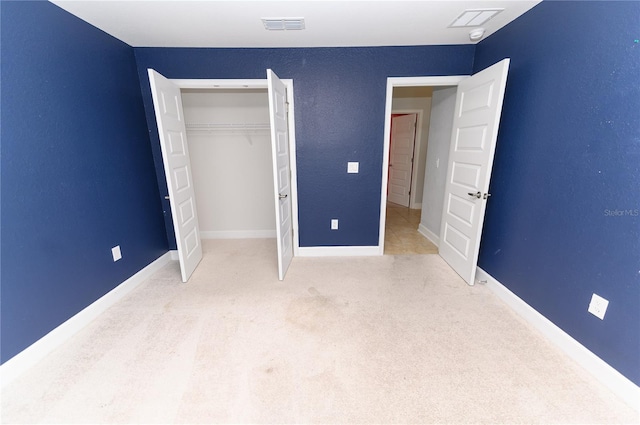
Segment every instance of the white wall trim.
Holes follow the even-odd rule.
[[[437,247],[439,247],[439,243],[440,239],[439,236],[434,233],[421,223],[420,223],[417,231],[433,243]]]
[[[391,121],[393,93],[394,87],[433,86],[457,86],[459,82],[469,77],[467,76],[439,76],[435,77],[421,76],[419,77],[387,77],[387,83],[385,109],[384,140],[383,151],[381,192],[380,203],[379,245],[380,251],[384,252],[387,195],[388,183],[388,173],[390,142]]]
[[[519,315],[536,328],[551,342],[584,368],[592,375],[615,393],[633,408],[640,411],[640,388],[553,323],[537,311],[478,266],[476,276],[476,281],[486,281],[486,286]]]
[[[179,257],[178,252],[177,250],[169,250],[170,258],[172,261],[179,261]]]
[[[334,256],[338,257],[355,256],[379,256],[383,254],[379,246],[323,246],[319,247],[299,247],[299,257],[321,257]]]
[[[200,231],[200,237],[203,239],[249,239],[276,238],[276,230],[239,230],[237,231]]]
[[[4,388],[15,379],[49,354],[82,329],[98,316],[133,290],[160,269],[171,261],[172,254],[167,252],[91,304],[57,327],[15,356],[0,366],[0,375],[1,387]]]

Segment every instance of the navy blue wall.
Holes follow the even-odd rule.
[[[214,49],[136,48],[135,52],[160,185],[166,193],[160,150],[146,68],[152,68],[169,78],[232,78],[265,79],[267,68],[271,68],[282,78],[292,78],[294,82],[299,206],[299,234],[301,246],[330,246],[335,245],[378,246],[386,81],[388,76],[445,75],[469,74],[472,68],[474,45],[456,46],[278,49]],[[346,174],[347,161],[360,161],[360,174]],[[170,245],[174,243],[168,202],[165,204]],[[340,231],[330,231],[330,218],[340,219]]]
[[[634,382],[640,384],[640,46],[640,2],[551,2],[545,1],[477,46],[474,70],[479,70],[505,57],[512,59],[491,185],[492,197],[487,209],[479,265],[533,307]],[[588,313],[587,308],[593,291],[609,300],[609,308],[603,321]]]
[[[1,223],[1,360],[6,361],[167,251],[167,245],[158,190],[132,48],[78,19],[48,2],[13,2],[1,1],[2,70],[1,126]],[[115,264],[112,260],[110,248],[118,244],[122,247],[123,259]]]

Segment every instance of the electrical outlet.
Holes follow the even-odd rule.
[[[602,320],[603,320],[609,303],[609,301],[601,297],[594,293],[588,308],[588,312],[592,313],[594,315]]]
[[[120,245],[116,246],[111,249],[113,258],[114,263],[115,262],[121,259],[122,257],[120,246],[118,246]]]
[[[359,162],[348,162],[347,171],[349,173],[359,173]]]
[[[331,219],[331,229],[334,230],[338,230],[338,219]]]

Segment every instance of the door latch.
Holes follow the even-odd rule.
[[[478,191],[477,193],[469,192],[468,195],[471,196],[475,197],[479,199],[483,196],[482,195],[481,192]]]

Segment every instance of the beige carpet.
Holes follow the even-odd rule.
[[[179,284],[179,269],[173,262],[11,385],[2,394],[2,422],[9,423],[413,423],[638,423],[637,414],[524,323],[483,286],[468,287],[437,255],[354,258],[295,258],[284,283],[277,281],[273,240],[205,241],[205,258],[188,284]]]

